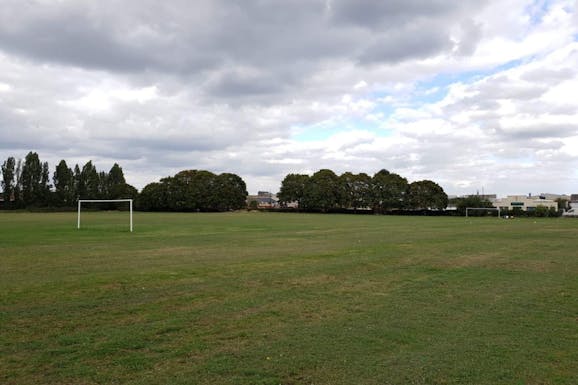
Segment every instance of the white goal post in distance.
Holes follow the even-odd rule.
[[[499,207],[489,208],[481,208],[469,207],[467,208],[466,209],[466,217],[468,217],[468,211],[471,210],[484,210],[489,211],[487,210],[493,211],[497,211],[497,217],[500,218],[501,216]]]
[[[89,203],[94,203],[117,202],[129,202],[130,212],[130,232],[133,232],[133,200],[131,199],[109,199],[111,200],[103,199],[94,200],[86,199],[80,199],[79,198],[78,203],[77,229],[80,229],[80,222],[81,206],[83,202]]]

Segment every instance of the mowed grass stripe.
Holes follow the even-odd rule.
[[[205,214],[135,213],[135,234],[122,227],[127,213],[88,213],[86,229],[75,230],[75,214],[0,214],[1,331],[0,382],[8,384],[100,384],[104,383],[163,384],[569,384],[578,383],[578,264],[575,250],[578,222],[567,220],[513,220],[449,218],[250,213]]]

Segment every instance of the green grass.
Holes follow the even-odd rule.
[[[211,214],[135,214],[135,233],[128,232],[127,213],[87,213],[82,230],[76,230],[75,213],[40,214],[0,213],[0,384],[470,384],[474,385],[578,384],[578,220],[544,219],[449,218],[243,213]]]

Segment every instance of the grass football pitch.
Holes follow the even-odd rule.
[[[578,384],[578,219],[541,219],[451,218],[258,213],[195,214],[135,213],[135,232],[128,232],[128,213],[86,213],[81,230],[76,229],[76,213],[0,213],[0,384],[432,384],[513,385]]]

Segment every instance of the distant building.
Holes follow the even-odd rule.
[[[571,198],[569,195],[565,194],[541,193],[540,196],[542,198],[552,200],[562,199],[570,202]]]
[[[526,196],[518,195],[514,195],[512,196],[508,196],[504,198],[497,199],[493,202],[493,206],[501,209],[502,210],[512,210],[518,208],[523,211],[534,211],[539,206],[545,206],[543,207],[558,209],[558,205],[556,201],[539,196],[534,197],[530,195]]]
[[[248,206],[253,201],[257,202],[257,208],[275,208],[279,207],[279,201],[276,195],[266,191],[260,191],[255,195],[248,195],[247,200]]]

